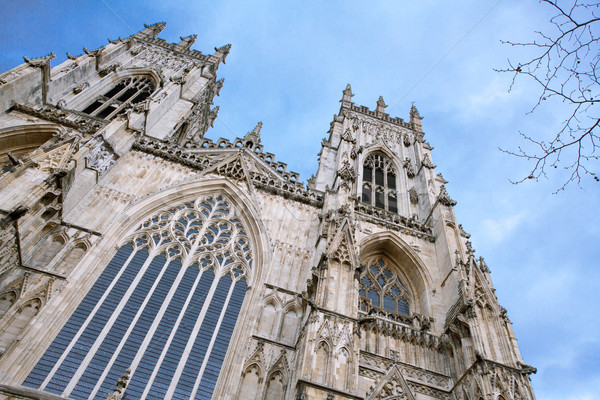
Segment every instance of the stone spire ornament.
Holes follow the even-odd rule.
[[[415,107],[414,102],[413,102],[411,106],[410,113],[410,123],[414,126],[416,130],[421,131],[422,131],[421,119],[422,121],[423,117],[420,116],[420,115],[417,108]]]
[[[244,137],[244,140],[245,146],[251,149],[256,147],[256,146],[260,144],[261,141],[260,136],[260,132],[262,128],[263,124],[262,122],[258,122],[256,126],[252,131],[247,133]]]
[[[343,96],[341,100],[341,102],[346,102],[350,103],[352,102],[352,98],[354,95],[352,92],[351,85],[349,84],[348,83],[344,91],[343,92]]]
[[[382,96],[379,96],[379,98],[376,104],[377,104],[376,109],[376,113],[381,114],[385,114],[385,108],[387,107]]]
[[[180,42],[177,46],[182,49],[189,50],[190,50],[191,46],[194,44],[197,37],[197,35],[193,34],[185,37],[180,37]]]

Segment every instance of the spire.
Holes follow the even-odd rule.
[[[413,101],[410,111],[410,123],[415,125],[414,126],[417,131],[422,131],[421,119],[422,121],[423,117],[420,116],[420,115],[417,108],[415,106]]]
[[[227,44],[218,48],[215,47],[215,52],[216,50],[215,56],[220,58],[225,65],[225,60],[230,51],[231,47],[231,44]]]
[[[148,25],[144,24],[145,29],[144,29],[133,36],[147,37],[156,38],[159,33],[166,27],[166,23],[164,22],[160,22],[150,25]]]
[[[247,133],[244,137],[244,143],[247,148],[252,149],[258,145],[259,145],[261,140],[260,137],[260,132],[262,128],[263,124],[262,122],[258,122],[256,126],[252,131]]]
[[[377,102],[376,113],[379,113],[383,114],[385,113],[385,109],[387,106],[384,101],[382,96],[379,96],[379,98]]]
[[[191,47],[194,43],[197,37],[197,35],[193,34],[186,37],[180,37],[181,42],[177,44],[178,47],[186,50],[190,50]]]
[[[348,83],[346,87],[343,91],[343,96],[341,102],[347,102],[351,103],[352,102],[352,98],[354,95],[352,92],[351,85],[349,84]]]

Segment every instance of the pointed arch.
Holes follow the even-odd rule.
[[[328,377],[330,373],[331,353],[331,345],[325,340],[321,340],[315,347],[316,351],[315,352],[313,367],[313,380],[320,383],[324,384],[328,384]]]
[[[240,400],[256,400],[263,376],[262,368],[258,362],[252,362],[243,369],[241,383],[239,389],[237,398]]]
[[[363,203],[395,213],[398,213],[398,191],[397,193],[399,174],[399,169],[394,161],[394,157],[390,157],[386,152],[374,149],[365,154],[361,164],[361,199]]]
[[[257,293],[253,284],[260,278],[264,258],[269,256],[266,247],[265,230],[261,223],[255,206],[238,187],[223,179],[197,179],[150,195],[129,206],[116,220],[109,230],[85,256],[74,274],[85,274],[86,279],[73,279],[69,296],[75,299],[72,304],[80,304],[81,298],[94,287],[96,279],[112,267],[115,274],[125,271],[110,280],[116,284],[127,277],[129,265],[133,268],[131,277],[138,276],[134,282],[142,282],[150,272],[155,278],[156,296],[163,289],[167,295],[159,298],[169,300],[149,311],[158,315],[146,320],[158,325],[140,336],[116,333],[114,344],[136,350],[129,357],[136,357],[131,366],[131,383],[142,378],[135,374],[148,373],[148,380],[156,377],[162,364],[144,360],[146,356],[158,357],[162,352],[166,361],[173,353],[174,361],[183,372],[172,380],[168,389],[155,383],[146,387],[148,397],[194,396],[199,387],[215,387],[218,375],[240,375],[242,363],[241,341],[234,339],[243,329],[236,316],[246,313]],[[114,382],[114,363],[121,353],[113,351],[111,360],[106,360],[97,384],[92,388],[84,387],[81,378],[87,374],[98,374],[88,367],[90,358],[96,357],[95,346],[86,354],[67,385],[52,390],[68,395],[91,390],[90,396],[104,396],[105,386]],[[43,357],[60,357],[52,371],[33,370],[23,384],[43,390],[53,384],[54,378],[70,356],[70,348],[66,347],[57,353],[48,351]],[[229,246],[237,246],[243,229],[244,246],[248,246],[247,256],[235,250],[233,256],[240,257],[228,265],[226,250],[210,250],[215,237],[221,238]],[[142,341],[146,335],[161,331],[162,321],[173,327],[163,339],[167,341],[156,354],[145,350],[152,345],[154,336]],[[173,338],[178,334],[188,306],[196,307],[192,312],[202,317],[185,317],[190,330],[182,342]],[[117,325],[100,324],[96,342],[103,347]],[[174,319],[166,318],[171,299],[177,298],[179,290],[187,290],[178,301]],[[214,274],[209,267],[212,259],[221,257],[222,274]],[[146,308],[133,307],[135,316],[131,321],[131,326],[137,329],[138,317]],[[204,315],[221,314],[213,325],[202,323]],[[128,290],[121,301],[125,307],[137,292]],[[221,374],[221,365],[238,365],[236,370],[227,369]],[[96,314],[84,315],[81,321],[92,321]],[[45,315],[46,321],[58,305],[54,304]],[[194,253],[200,244],[208,249],[200,254]],[[67,346],[73,346],[79,335],[65,342]],[[174,284],[169,286],[170,278],[189,285]],[[153,291],[139,291],[144,296],[154,296]],[[186,253],[189,261],[190,265],[180,262]],[[123,344],[131,340],[137,340],[134,347]],[[73,332],[82,332],[87,327],[80,325]],[[177,350],[174,343],[182,343],[185,349]],[[131,392],[132,397],[147,395]],[[246,265],[243,270],[236,270],[238,265]],[[213,215],[219,222],[212,226]]]
[[[413,296],[414,306],[410,309],[421,315],[431,315],[430,302],[432,283],[432,278],[423,262],[410,245],[405,242],[394,233],[390,231],[385,231],[366,237],[360,244],[360,259],[365,260],[381,256],[387,257],[405,278],[404,283]]]
[[[31,153],[43,145],[55,136],[65,130],[61,126],[53,124],[35,124],[31,125],[19,125],[0,129],[0,167],[9,164],[8,152],[11,152],[14,157],[21,158]]]
[[[37,315],[43,304],[42,299],[36,297],[29,300],[17,308],[16,312],[13,313],[9,322],[7,325],[9,329],[5,329],[0,336],[0,354],[4,354],[9,349],[31,322],[32,319]]]
[[[13,290],[10,290],[0,294],[0,319],[4,316],[16,301],[16,300],[18,296],[17,292]]]
[[[150,68],[131,68],[127,69],[120,69],[110,73],[72,97],[65,99],[67,101],[66,108],[80,110],[86,113],[97,114],[101,111],[100,108],[105,101],[112,99],[131,104],[138,103],[157,92],[156,88],[160,88],[165,84],[159,73]],[[138,97],[140,93],[135,93],[131,92],[127,99],[118,100],[123,94],[127,94],[127,85],[119,89],[119,85],[125,82],[135,82],[147,81],[146,90],[142,99]],[[98,101],[100,104],[92,108]]]
[[[301,307],[297,299],[293,299],[283,306],[282,312],[281,327],[279,331],[279,339],[288,344],[294,344],[299,328],[302,312]]]
[[[265,392],[263,398],[265,400],[282,400],[285,398],[286,388],[286,380],[285,376],[282,371],[278,369],[270,374],[266,380],[265,388]]]

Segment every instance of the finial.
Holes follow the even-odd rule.
[[[256,126],[252,131],[247,133],[244,137],[244,142],[245,146],[251,149],[260,144],[261,139],[260,138],[260,132],[262,128],[263,124],[262,122],[258,122]]]
[[[215,51],[218,53],[222,54],[222,60],[225,65],[225,60],[230,51],[232,45],[230,44],[226,44],[226,45],[219,47],[220,48],[215,47]]]
[[[382,96],[379,96],[379,98],[376,104],[377,104],[376,111],[378,113],[385,113],[385,109],[387,106],[384,101]]]
[[[145,29],[139,33],[143,33],[148,34],[155,38],[156,38],[159,33],[166,27],[166,23],[164,22],[159,22],[154,24],[148,25],[144,24]]]
[[[197,37],[197,35],[193,34],[186,37],[180,37],[181,42],[177,45],[181,48],[185,48],[183,49],[189,50],[194,43]]]
[[[354,95],[352,92],[351,85],[348,83],[345,89],[344,91],[343,89],[343,96],[341,101],[344,102],[352,102],[352,100],[351,100]]]
[[[414,102],[413,101],[411,106],[410,113],[410,123],[414,125],[414,126],[418,131],[422,131],[422,127],[421,120],[424,118],[420,116],[420,115],[418,110],[414,104]]]

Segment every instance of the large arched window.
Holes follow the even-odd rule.
[[[368,313],[382,314],[387,317],[401,322],[405,322],[407,318],[401,318],[410,316],[410,311],[409,300],[410,296],[408,290],[399,278],[386,263],[382,258],[376,258],[369,262],[362,272],[360,278],[359,301],[359,307],[361,311]]]
[[[381,152],[368,154],[363,165],[362,188],[362,202],[380,208],[396,213],[398,211],[396,187],[396,172],[394,167],[390,160]]]
[[[15,158],[21,158],[29,154],[34,151],[52,138],[56,134],[61,132],[56,126],[48,124],[39,124],[37,125],[19,126],[2,129],[0,129],[0,171],[7,169],[5,167],[12,164],[8,155],[9,151]]]
[[[93,103],[86,107],[82,112],[104,119],[111,119],[124,111],[129,105],[133,105],[141,102],[150,96],[154,91],[156,86],[154,82],[151,78],[142,76],[135,76],[122,79],[116,83],[113,87],[104,94],[96,98]]]
[[[159,213],[145,221],[123,244],[23,384],[74,399],[105,399],[114,389],[117,381],[127,370],[130,378],[123,399],[211,398],[247,288],[246,279],[251,274],[252,260],[250,241],[233,205],[224,195],[199,198],[194,203],[186,203]]]

